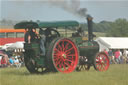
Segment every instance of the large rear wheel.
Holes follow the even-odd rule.
[[[51,44],[47,55],[48,59],[49,67],[52,71],[56,72],[58,71],[64,73],[69,73],[74,71],[77,66],[79,60],[79,56],[78,49],[74,42],[71,40],[67,38],[61,38],[54,40]]]
[[[98,71],[104,71],[108,70],[109,66],[109,59],[107,55],[105,55],[107,54],[103,52],[99,52],[98,55],[97,53],[94,59],[94,68]]]

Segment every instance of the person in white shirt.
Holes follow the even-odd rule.
[[[0,54],[0,65],[1,67],[1,62],[2,56]]]
[[[124,63],[128,63],[128,52],[125,48],[123,52],[123,57]]]
[[[15,66],[17,66],[15,67],[19,69],[21,67],[21,63],[19,63],[19,61],[17,57],[18,56],[15,56],[14,63]]]

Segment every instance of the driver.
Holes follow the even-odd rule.
[[[41,55],[45,55],[45,44],[44,46],[46,39],[46,38],[44,30],[41,29],[41,27],[39,31],[40,37],[40,43]]]
[[[34,28],[30,29],[26,29],[25,38],[24,38],[26,43],[36,42],[38,38],[36,31],[36,29]]]
[[[45,33],[46,37],[50,37],[52,33],[51,32],[50,28],[46,28]]]
[[[52,33],[51,32],[51,28],[46,28],[45,33],[44,31],[46,38],[46,42],[50,42],[51,40]]]
[[[85,35],[84,31],[80,26],[77,30],[79,36],[85,36]]]

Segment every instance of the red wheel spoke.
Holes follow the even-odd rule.
[[[103,68],[103,71],[107,70],[106,69],[105,65]]]
[[[54,57],[57,57],[61,55],[60,53],[54,53]]]
[[[101,69],[101,65],[103,64],[99,63],[98,66],[99,71]]]
[[[61,60],[58,59],[54,59],[54,60],[56,64],[60,62],[57,62]]]
[[[67,56],[75,56],[75,54],[67,54]]]
[[[55,51],[60,52],[56,47],[54,50]]]
[[[62,69],[63,63],[63,61],[61,61],[59,65],[60,69]]]
[[[54,57],[54,60],[57,61],[61,58],[58,57]]]
[[[104,68],[103,64],[101,64],[101,70],[105,69]]]
[[[76,56],[73,54],[72,55],[68,56],[70,55],[67,55],[67,59],[74,60],[72,59]]]
[[[72,50],[74,48],[72,47],[69,49],[65,51],[68,52]]]
[[[97,62],[96,66],[100,65],[98,64]]]
[[[66,58],[72,60],[74,58],[70,57],[68,57]]]
[[[65,46],[65,50],[67,50],[69,45],[68,41],[67,44]]]
[[[54,52],[53,57],[57,57],[61,56],[61,55],[60,51],[59,53],[55,53]]]
[[[63,63],[69,67],[68,69],[72,68],[72,66],[67,62],[65,62]]]
[[[72,63],[74,61],[67,59],[64,60]]]
[[[100,65],[99,63],[100,67],[99,69],[98,67],[99,71],[103,71],[105,67],[104,64],[101,63]]]
[[[64,40],[62,43],[63,53],[65,49],[64,44]]]
[[[99,64],[96,66],[99,71],[99,66],[101,66]]]
[[[103,69],[104,71],[106,67],[106,65],[105,64],[102,65]]]
[[[62,68],[62,64],[59,64],[59,68],[61,69]]]
[[[60,44],[58,44],[58,48],[59,48],[61,52],[62,50],[62,46],[61,48]]]
[[[99,70],[101,71],[102,65],[100,64]]]
[[[68,55],[71,53],[71,52],[70,51],[65,54]]]
[[[62,60],[61,58],[60,60],[56,61],[56,66],[60,64]]]
[[[66,68],[64,64],[63,65],[64,70],[66,70]]]

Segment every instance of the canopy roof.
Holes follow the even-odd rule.
[[[58,21],[56,22],[41,22],[39,23],[39,27],[43,28],[52,27],[61,27],[74,26],[78,26],[80,24],[76,21]]]
[[[21,29],[30,28],[28,29],[35,28],[48,28],[61,27],[74,26],[79,26],[79,23],[76,21],[58,21],[54,22],[38,22],[40,23],[32,22],[22,22],[18,23],[13,27],[16,29]]]
[[[95,40],[99,43],[99,44],[101,47],[101,49],[105,48],[103,49],[107,48],[110,49],[108,48],[113,49],[128,49],[128,37],[100,37]]]
[[[16,29],[22,29],[31,28],[29,29],[34,28],[38,28],[39,27],[37,23],[35,22],[30,22],[24,21],[26,22],[21,22],[16,24],[14,27]]]

